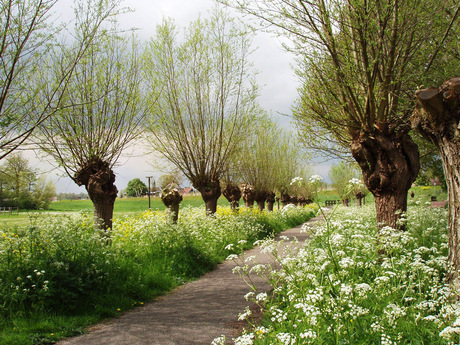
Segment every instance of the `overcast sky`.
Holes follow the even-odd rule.
[[[255,68],[259,71],[258,83],[261,88],[259,101],[263,108],[269,112],[284,127],[289,127],[291,119],[279,114],[289,114],[291,107],[297,96],[297,80],[292,68],[294,60],[292,55],[283,50],[281,41],[272,34],[258,32],[254,41],[255,51],[252,56]],[[135,12],[124,14],[119,18],[119,22],[122,27],[130,28],[136,27],[138,36],[143,40],[147,40],[154,35],[155,28],[165,16],[174,19],[178,28],[183,28],[200,15],[207,16],[207,12],[215,6],[215,0],[124,0],[124,6],[131,8]],[[115,168],[117,189],[121,190],[125,188],[129,180],[136,178],[147,181],[146,176],[153,176],[158,179],[163,173],[156,170],[153,157],[146,155],[141,147],[136,147],[130,151],[135,155],[131,158],[123,158]],[[54,170],[51,175],[56,183],[57,192],[85,192],[83,187],[79,187],[69,178],[59,177],[59,173]],[[54,10],[64,19],[71,13],[72,0],[60,0]],[[326,177],[328,169],[321,167],[315,171]],[[238,12],[232,11],[237,16],[242,16]]]

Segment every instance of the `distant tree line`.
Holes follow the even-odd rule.
[[[13,153],[6,158],[0,166],[0,207],[17,207],[21,209],[48,209],[51,202],[55,196],[55,186],[51,181],[47,181],[45,176],[39,175],[37,171],[29,166],[28,161],[21,154]]]
[[[56,199],[59,200],[78,200],[87,199],[88,197],[87,193],[59,193],[56,195]]]

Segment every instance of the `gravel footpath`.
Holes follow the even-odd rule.
[[[119,317],[96,325],[88,329],[88,334],[63,340],[57,345],[176,345],[205,344],[210,345],[213,339],[224,334],[228,340],[238,336],[243,326],[242,322],[238,322],[238,315],[243,312],[248,303],[243,297],[250,289],[240,276],[232,273],[232,269],[237,265],[231,261],[227,261],[217,266],[215,270],[206,274],[197,280],[186,284],[175,289],[170,293],[131,311],[124,313]],[[259,247],[245,252],[245,257],[256,255],[254,262],[262,264],[273,262],[267,254],[261,253]],[[300,245],[307,237],[306,233],[300,233],[301,225],[283,232],[277,236],[297,237]],[[251,277],[260,292],[267,292],[272,288],[269,284],[256,276]],[[308,223],[313,223],[321,218],[312,218]]]

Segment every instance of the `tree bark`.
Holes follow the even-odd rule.
[[[255,192],[255,196],[254,198],[258,205],[258,209],[261,211],[263,211],[265,207],[265,203],[267,196],[267,192],[263,191],[257,191]]]
[[[274,206],[275,201],[276,201],[275,193],[271,192],[270,192],[268,193],[267,194],[267,199],[266,197],[267,206],[267,210],[271,212],[273,212]]]
[[[214,215],[217,210],[217,202],[221,194],[221,189],[219,181],[211,181],[206,183],[194,184],[194,188],[200,192],[205,203],[206,211],[207,215]]]
[[[224,196],[228,201],[232,210],[238,210],[239,206],[239,201],[241,198],[241,194],[242,194],[240,189],[236,184],[228,183],[227,183],[225,187],[222,191],[222,193]]]
[[[438,149],[441,157],[448,190],[448,211],[449,217],[448,234],[449,247],[448,262],[449,274],[448,278],[456,284],[459,284],[460,260],[460,77],[448,79],[440,88],[429,88],[416,92],[417,104],[411,118],[412,126],[418,130],[424,137],[433,143]]]
[[[173,223],[177,223],[178,219],[180,204],[183,199],[182,195],[181,195],[177,189],[173,189],[171,190],[165,189],[162,193],[161,198],[163,202],[168,209],[171,215],[171,219]]]
[[[74,176],[74,180],[79,186],[84,185],[93,204],[94,208],[95,223],[100,229],[105,231],[105,236],[110,237],[109,231],[112,227],[113,212],[115,199],[116,199],[118,191],[114,183],[115,181],[115,176],[108,163],[103,161],[99,157],[94,157],[87,162]]]
[[[281,200],[282,207],[284,207],[290,203],[291,201],[291,197],[287,194],[286,193],[282,193],[281,196],[280,200]]]
[[[251,185],[245,184],[241,185],[242,197],[245,203],[245,206],[249,208],[253,208],[255,199],[255,193],[254,189]]]
[[[407,132],[409,128],[404,131],[395,132],[393,124],[384,122],[376,124],[371,132],[362,132],[355,134],[351,144],[352,155],[361,168],[365,184],[370,192],[374,195],[377,218],[379,227],[388,226],[398,229],[404,230],[404,225],[399,221],[402,215],[407,209],[407,193],[418,174],[419,168],[419,155],[418,148]]]

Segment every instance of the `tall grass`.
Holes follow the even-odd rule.
[[[312,217],[316,211],[314,207],[294,208],[286,212],[267,213],[242,208],[237,214],[227,207],[219,207],[217,214],[212,217],[206,216],[204,209],[190,208],[181,209],[181,215],[177,224],[173,224],[163,211],[148,211],[136,217],[122,217],[115,220],[111,234],[111,245],[107,243],[94,227],[92,214],[87,213],[37,217],[27,225],[0,229],[0,344],[49,344],[62,337],[77,333],[88,323],[116,315],[120,312],[138,305],[208,271],[239,247],[249,247],[253,242],[305,221]]]
[[[279,247],[274,247],[271,240],[262,244],[283,267],[278,270],[268,270],[268,278],[275,288],[271,296],[247,294],[249,298],[259,304],[264,311],[263,320],[249,328],[235,340],[235,344],[380,344],[384,345],[403,344],[456,344],[460,342],[460,308],[457,291],[445,282],[447,255],[447,218],[445,209],[420,207],[410,207],[407,216],[407,232],[402,232],[386,227],[377,232],[373,207],[349,208],[340,207],[324,225],[306,229],[312,238],[299,250],[292,249],[287,257],[278,256]],[[214,344],[225,344],[224,338],[215,339]],[[243,313],[240,318],[252,319],[250,313]],[[239,272],[246,272],[244,266]]]

